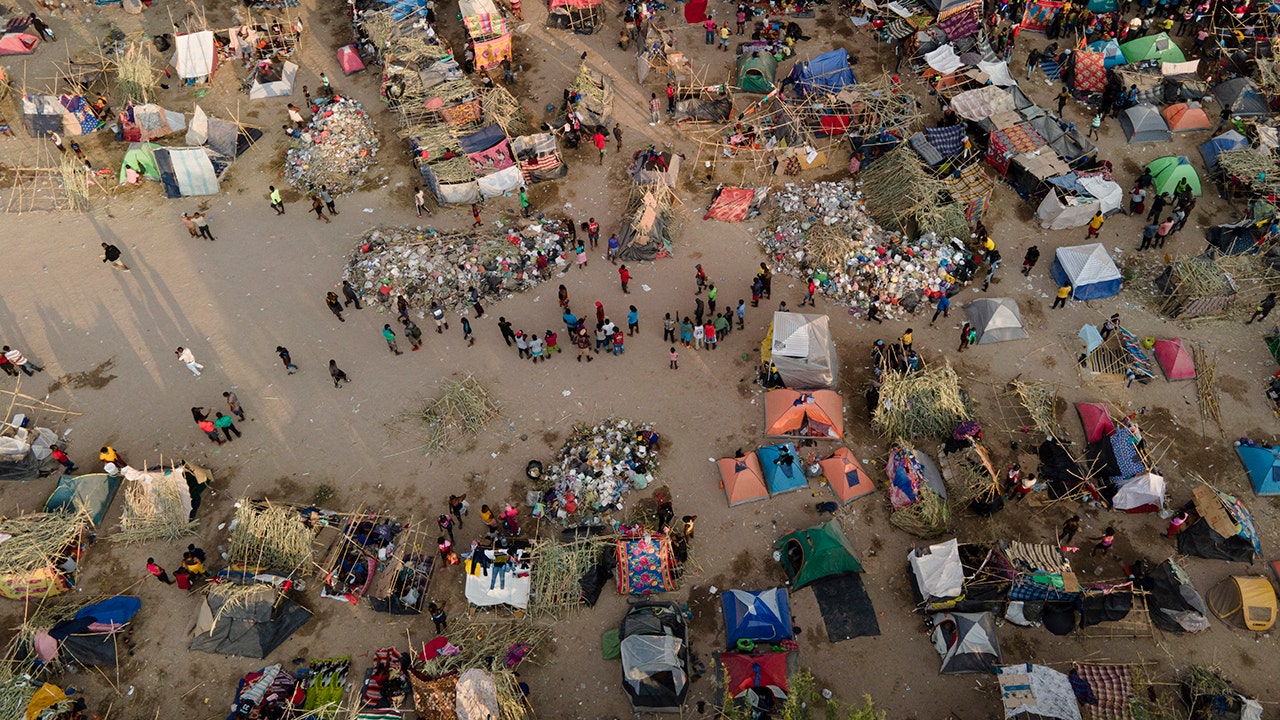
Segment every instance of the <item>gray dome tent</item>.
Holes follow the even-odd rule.
[[[947,613],[934,616],[934,629],[931,637],[942,659],[941,674],[981,673],[991,674],[1002,661],[992,614],[988,612],[976,613]]]
[[[981,298],[964,306],[970,322],[979,334],[978,344],[983,344],[1025,339],[1029,336],[1024,328],[1016,301],[1010,298]]]
[[[1154,106],[1147,104],[1140,104],[1129,108],[1120,116],[1119,120],[1128,143],[1169,142],[1173,137],[1164,118]]]

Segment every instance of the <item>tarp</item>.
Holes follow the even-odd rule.
[[[340,47],[336,53],[338,63],[345,75],[350,75],[356,72],[364,70],[365,66],[360,57],[356,46],[353,44]]]
[[[39,94],[24,94],[21,99],[21,108],[23,123],[28,135],[34,138],[47,137],[50,132],[65,133],[64,117],[67,115],[67,111],[56,96]]]
[[[736,698],[753,689],[758,693],[771,695],[780,702],[789,690],[787,671],[787,652],[774,652],[755,654],[745,654],[730,652],[721,655],[720,660],[728,677],[728,683],[725,691],[729,697]]]
[[[498,197],[518,189],[523,182],[521,169],[515,164],[503,170],[477,178],[476,182],[480,195],[486,198]]]
[[[837,48],[806,62],[798,62],[794,67],[792,76],[796,83],[797,92],[802,95],[817,93],[835,93],[843,88],[856,82],[854,75],[848,63],[848,52],[843,48]]]
[[[1214,97],[1222,107],[1230,109],[1232,115],[1241,116],[1265,116],[1271,114],[1266,99],[1253,80],[1248,77],[1237,77],[1214,86],[1213,92]]]
[[[1177,535],[1178,553],[1186,555],[1237,562],[1251,562],[1261,551],[1256,528],[1252,517],[1238,497],[1227,494],[1202,484],[1192,488],[1192,496],[1199,519],[1183,528]]]
[[[1109,436],[1115,431],[1115,427],[1107,409],[1104,405],[1096,403],[1077,403],[1076,408],[1085,432],[1087,442],[1092,443],[1098,442]]]
[[[707,0],[690,0],[684,3],[684,18],[686,23],[693,24],[702,24],[708,17],[706,14]]]
[[[1074,53],[1075,73],[1075,87],[1076,91],[1093,92],[1101,92],[1105,90],[1107,81],[1106,66],[1106,57],[1102,52],[1078,51]]]
[[[125,152],[119,175],[119,182],[124,183],[127,178],[126,168],[131,167],[139,171],[143,177],[156,180],[160,180],[160,172],[156,164],[155,152],[162,146],[151,143],[132,143]]]
[[[111,476],[104,473],[96,473],[77,476],[64,475],[59,478],[57,485],[45,504],[44,512],[74,512],[82,509],[88,513],[95,527],[100,527],[122,481],[122,476]]]
[[[886,475],[890,481],[890,494],[891,506],[897,510],[916,504],[920,499],[920,490],[925,487],[941,497],[946,497],[946,491],[941,474],[931,458],[921,451],[908,449],[902,446],[894,446],[886,463]]]
[[[954,48],[949,44],[945,44],[924,55],[924,59],[931,69],[937,73],[947,75],[952,73],[964,66]]]
[[[568,170],[558,153],[555,134],[550,133],[531,134],[510,139],[510,146],[526,182],[530,184],[564,177]]]
[[[995,668],[1000,686],[1005,720],[1081,720],[1081,713],[1068,675],[1044,665],[1022,664],[1011,666],[1003,666]]]
[[[1030,0],[1025,7],[1020,25],[1023,31],[1043,32],[1048,29],[1055,17],[1062,12],[1065,3],[1060,0]]]
[[[727,590],[722,594],[722,600],[726,629],[727,648],[734,649],[741,639],[771,644],[793,637],[791,614],[786,590],[780,588],[759,591]]]
[[[1157,512],[1163,509],[1166,495],[1166,484],[1163,477],[1154,473],[1147,472],[1125,480],[1116,482],[1118,489],[1111,503],[1115,509],[1131,513]]]
[[[959,551],[959,544],[955,538],[942,543],[912,549],[908,554],[909,565],[924,602],[952,599],[960,596],[964,591],[965,574]]]
[[[1103,54],[1105,68],[1109,69],[1118,65],[1125,65],[1127,62],[1118,42],[1113,38],[1105,40],[1101,40],[1092,42],[1087,46],[1089,51]]]
[[[1192,357],[1178,338],[1157,340],[1154,345],[1154,353],[1167,379],[1171,381],[1176,380],[1195,379],[1196,371]]]
[[[1280,447],[1266,447],[1241,444],[1236,447],[1237,453],[1245,467],[1255,493],[1261,496],[1280,495]]]
[[[19,32],[0,34],[0,56],[32,54],[40,43],[40,38],[35,35]]]
[[[459,0],[459,12],[469,36],[473,39],[505,34],[509,31],[506,19],[493,0]]]
[[[931,637],[936,649],[942,658],[941,674],[957,674],[972,673],[991,674],[1001,661],[1001,655],[992,614],[988,612],[976,613],[947,613],[934,615],[934,629]]]
[[[1213,129],[1213,125],[1199,103],[1179,103],[1168,106],[1161,112],[1171,131],[1175,133]]]
[[[781,551],[779,559],[794,591],[816,581],[829,576],[862,572],[863,568],[855,556],[852,545],[845,534],[838,519],[833,519],[825,524],[788,533],[775,542],[775,548]]]
[[[311,618],[311,612],[287,597],[281,598],[273,588],[261,584],[249,598],[226,605],[222,596],[215,593],[207,596],[199,611],[194,636],[188,649],[201,652],[257,658],[262,659]]]
[[[1155,190],[1157,194],[1173,194],[1182,180],[1186,180],[1194,196],[1201,196],[1201,182],[1191,162],[1184,156],[1165,156],[1152,161],[1146,167],[1152,176]]]
[[[455,701],[454,710],[457,720],[489,720],[500,716],[501,708],[498,698],[497,684],[493,676],[484,670],[477,668],[466,669],[458,678],[455,688]]]
[[[1085,323],[1077,335],[1085,343],[1085,352],[1090,354],[1096,349],[1101,346],[1104,342],[1097,327],[1091,324]]]
[[[241,126],[235,123],[209,116],[200,106],[196,104],[185,137],[186,145],[194,147],[204,146],[226,158],[236,158],[249,149],[264,134],[257,127]]]
[[[263,83],[256,78],[250,88],[249,95],[250,99],[261,99],[290,96],[294,86],[298,70],[298,66],[294,63],[286,60],[282,66],[280,79]]]
[[[1149,597],[1148,601],[1152,622],[1162,630],[1178,633],[1196,633],[1209,629],[1206,603],[1194,587],[1186,574],[1172,559],[1168,559],[1148,573],[1149,585]]]
[[[464,560],[463,567],[466,572],[465,585],[465,596],[471,605],[478,607],[506,606],[523,610],[528,608],[531,586],[531,576],[528,569],[509,566],[503,578],[493,578],[491,568],[486,575],[484,566]],[[475,552],[487,552],[481,548]]]
[[[157,148],[154,152],[154,157],[167,198],[173,198],[213,195],[219,193],[219,182],[212,162],[204,148]]]
[[[1209,607],[1217,617],[1235,626],[1256,632],[1265,632],[1273,627],[1277,613],[1277,599],[1275,591],[1269,580],[1260,576],[1232,576],[1225,579],[1209,591],[1207,598]]]
[[[718,190],[707,212],[703,215],[704,220],[712,219],[724,222],[740,222],[746,219],[754,199],[755,193],[753,189],[740,187],[723,187]]]
[[[45,681],[32,695],[24,711],[25,720],[37,720],[43,712],[56,705],[67,700],[68,696],[61,688]]]
[[[757,454],[753,451],[740,458],[722,458],[717,462],[721,475],[721,483],[724,489],[728,503],[731,507],[745,503],[768,498],[769,494]]]
[[[123,139],[129,142],[147,142],[186,129],[184,114],[168,110],[156,104],[143,104],[129,107],[118,114],[121,123]]]
[[[474,42],[476,69],[486,70],[499,67],[504,60],[513,60],[513,37],[508,33],[491,39]]]
[[[1249,147],[1249,140],[1234,129],[1221,134],[1202,144],[1200,150],[1205,162],[1206,168],[1213,172],[1216,168],[1219,155],[1224,151],[1240,149]]]
[[[831,333],[828,316],[788,312],[775,312],[769,333],[762,345],[762,361],[774,365],[787,388],[816,389],[834,387],[837,381],[839,360]]]
[[[1051,188],[1035,211],[1042,228],[1058,230],[1085,226],[1090,222],[1096,212],[1103,212],[1102,202],[1095,198],[1084,196],[1059,195],[1056,189]]]
[[[176,49],[172,62],[180,78],[185,79],[202,78],[212,74],[216,66],[216,54],[214,48],[214,31],[206,30],[198,32],[176,35],[174,38]]]
[[[775,85],[777,62],[773,55],[767,52],[757,51],[749,54],[744,54],[738,57],[736,64],[736,85],[741,91],[751,93],[768,94],[774,89]]]
[[[970,322],[979,334],[978,344],[986,344],[1027,338],[1028,334],[1023,328],[1022,320],[1016,301],[1010,298],[980,298],[966,305],[965,310]]]
[[[768,390],[764,397],[765,417],[765,435],[771,437],[785,437],[837,439],[843,438],[843,400],[839,394],[830,390],[798,391],[789,389]]]
[[[1186,60],[1185,56],[1182,51],[1166,32],[1162,32],[1157,34],[1140,37],[1121,45],[1120,48],[1127,63],[1137,63],[1149,60],[1159,60],[1163,62],[1181,63]]]
[[[1148,104],[1139,104],[1126,109],[1119,118],[1122,129],[1128,143],[1169,142],[1172,138],[1167,123],[1156,107]]]
[[[961,118],[974,122],[979,122],[987,119],[994,115],[1015,111],[1015,100],[1013,95],[999,87],[991,85],[962,92],[954,96],[951,101],[951,106]]]
[[[647,534],[641,537],[625,538],[617,543],[619,594],[645,595],[675,590],[675,582],[672,572],[674,557],[669,536],[665,534],[655,536]]]
[[[631,605],[619,627],[623,688],[636,712],[680,712],[688,692],[689,674],[688,633],[683,614],[676,603],[643,602]]]
[[[869,494],[876,489],[873,482],[852,450],[844,446],[836,448],[830,457],[818,463],[829,486],[842,504]]]
[[[1051,272],[1052,276],[1059,285],[1068,284],[1072,285],[1072,298],[1079,300],[1089,300],[1110,297],[1119,293],[1121,288],[1121,274],[1102,243],[1057,248]]]
[[[757,452],[765,482],[771,496],[799,490],[807,487],[807,482],[799,456],[794,444],[789,442],[777,445],[761,447]]]

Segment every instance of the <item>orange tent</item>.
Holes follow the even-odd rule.
[[[722,483],[729,505],[733,506],[745,503],[768,498],[769,494],[758,457],[754,451],[740,458],[721,458],[718,463],[722,477]]]
[[[1212,129],[1214,126],[1203,109],[1198,104],[1192,105],[1185,103],[1178,103],[1165,108],[1162,113],[1172,132],[1182,132]]]
[[[843,402],[840,394],[829,390],[799,391],[787,389],[771,390],[765,394],[766,436],[783,437],[839,439],[843,438]]]
[[[842,504],[866,495],[875,490],[873,482],[851,450],[846,447],[838,447],[830,457],[819,462],[827,482]]]

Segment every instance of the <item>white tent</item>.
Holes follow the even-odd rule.
[[[204,145],[208,139],[209,127],[209,117],[199,105],[195,105],[190,122],[188,123],[185,141],[188,145],[196,147]]]
[[[1014,340],[1025,339],[1029,336],[1023,327],[1017,302],[1010,298],[981,298],[966,305],[965,309],[970,322],[979,334],[978,344],[984,344]]]
[[[1122,275],[1103,245],[1099,243],[1085,245],[1057,248],[1051,274],[1055,281],[1061,284],[1066,283],[1072,286],[1072,298],[1079,300],[1090,300],[1114,296],[1120,292]]]
[[[219,182],[211,160],[206,149],[198,148],[156,148],[154,154],[156,163],[167,198],[173,198],[212,195],[219,193]]]
[[[956,598],[963,593],[964,583],[964,571],[959,552],[957,539],[952,540],[922,548],[916,548],[909,552],[908,559],[918,588],[925,602],[940,599]]]
[[[1055,189],[1051,188],[1037,208],[1036,213],[1042,228],[1058,230],[1084,226],[1089,223],[1095,213],[1103,210],[1101,201],[1095,198],[1084,196],[1060,196]]]
[[[1119,488],[1113,500],[1113,506],[1117,509],[1129,512],[1156,511],[1163,509],[1166,493],[1166,485],[1164,477],[1148,472],[1123,481],[1116,482]]]
[[[486,575],[484,568],[468,560],[463,563],[466,571],[465,586],[465,595],[469,603],[477,607],[491,607],[504,605],[514,608],[527,609],[530,597],[531,585],[530,571],[527,566],[514,564],[508,567],[504,578],[493,578],[491,568]],[[493,550],[476,550],[484,553],[492,560]]]
[[[216,64],[216,57],[214,49],[214,32],[208,30],[175,36],[176,49],[173,62],[180,78],[187,79],[203,78],[212,74]]]
[[[1042,665],[1021,664],[1013,666],[1002,666],[996,668],[1001,690],[1001,697],[1004,709],[1004,717],[1008,720],[1016,718],[1037,718],[1061,720],[1081,720],[1080,709],[1067,674]]]
[[[795,389],[815,389],[835,387],[837,380],[839,362],[827,316],[785,312],[775,312],[771,329],[771,336],[768,348],[769,354],[765,361],[773,364],[787,387]]]
[[[292,92],[299,66],[291,62],[285,60],[281,72],[281,79],[264,83],[256,79],[250,89],[249,99],[260,99],[289,96]]]
[[[524,184],[523,176],[518,165],[512,166],[491,174],[477,178],[477,182],[480,194],[485,198],[499,197],[506,193],[517,189]]]

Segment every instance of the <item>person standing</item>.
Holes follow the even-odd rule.
[[[531,361],[536,364],[541,358],[545,363],[546,357],[544,354],[544,344],[542,339],[537,333],[532,333],[528,343],[529,349],[529,353]]]
[[[227,391],[222,394],[231,412],[242,422],[246,420],[246,414],[235,393],[231,391]]]
[[[216,412],[214,422],[215,427],[221,430],[225,435],[227,443],[233,441],[232,434],[234,433],[235,437],[241,437],[242,433],[236,428],[232,417],[224,415],[220,412]]]
[[[149,573],[163,583],[167,585],[172,585],[173,581],[169,576],[164,568],[160,566],[156,563],[154,558],[149,557],[146,562],[146,568]]]
[[[430,307],[430,313],[436,325],[437,330],[437,334],[443,334],[443,330],[449,328],[443,308],[439,305],[438,301],[433,301]]]
[[[943,294],[938,299],[936,306],[935,312],[929,324],[933,326],[940,315],[945,318],[949,316],[949,311],[951,304],[950,298]]]
[[[1143,227],[1142,240],[1138,249],[1140,251],[1144,251],[1153,245],[1159,229],[1159,224],[1149,222]]]
[[[473,227],[479,227],[483,226],[479,205],[476,203],[472,203],[471,208],[474,220]]]
[[[1174,226],[1174,221],[1172,217],[1166,217],[1166,219],[1157,226],[1156,240],[1154,244],[1154,248],[1162,248],[1167,238],[1171,233]]]
[[[324,205],[319,196],[313,194],[311,197],[311,204],[313,212],[315,212],[318,220],[322,221],[327,224],[331,222],[324,212]]]
[[[104,252],[103,262],[108,263],[117,268],[125,271],[129,271],[129,267],[121,260],[121,251],[117,246],[103,242],[101,245]]]
[[[766,299],[771,299],[772,272],[765,262],[760,262],[760,269],[757,274],[761,281],[761,287],[762,297]]]
[[[715,21],[708,17],[703,23],[705,34],[705,44],[710,45],[715,45],[716,28]]]
[[[905,353],[911,351],[913,343],[913,328],[907,328],[905,332],[900,336],[899,341]]]
[[[639,331],[638,311],[635,305],[630,305],[627,317],[628,331],[628,335],[636,335]]]
[[[51,457],[61,465],[66,473],[74,473],[76,469],[75,463],[71,461],[68,455],[57,445],[50,445]]]
[[[280,191],[272,184],[269,188],[269,193],[270,205],[277,213],[277,215],[281,215],[285,214],[282,197]]]
[[[298,370],[298,366],[291,361],[291,355],[287,348],[278,345],[275,350],[278,356],[286,368],[288,374],[292,375]]]
[[[661,105],[655,93],[651,93],[651,97],[648,104],[651,118],[650,125],[652,126],[660,124],[660,113]]]
[[[356,310],[362,309],[359,292],[352,285],[349,280],[343,280],[342,285],[342,292],[345,298],[343,303],[344,307],[348,307],[354,304]]]
[[[703,325],[703,318],[705,314],[705,306],[701,297],[695,297],[695,304],[694,319],[696,325]]]
[[[1273,292],[1268,294],[1256,307],[1250,318],[1245,324],[1251,324],[1256,320],[1265,320],[1276,304],[1276,293]],[[10,358],[10,361],[16,365],[20,364]]]
[[[1136,214],[1141,215],[1145,210],[1146,189],[1140,184],[1136,184],[1130,193],[1128,213],[1132,215]]]
[[[335,360],[331,359],[329,362],[329,372],[334,382],[335,388],[340,388],[342,382],[349,382],[351,381],[347,374],[341,369],[337,365]]]
[[[484,317],[484,309],[481,303],[481,297],[478,290],[473,286],[468,286],[468,293],[469,303],[475,311],[477,319]]]
[[[508,347],[517,339],[511,323],[503,316],[499,316],[498,326],[505,342]]]
[[[619,267],[619,274],[621,287],[624,294],[629,294],[628,284],[631,278],[630,273],[626,265],[624,264]]]
[[[723,21],[719,29],[720,45],[721,50],[727,52],[729,50],[731,31],[727,21]]]
[[[46,39],[50,41],[56,41],[55,35],[50,27],[38,16],[34,13],[28,14],[28,21],[42,39]]]
[[[1060,118],[1062,116],[1065,105],[1071,96],[1069,90],[1064,86],[1057,96],[1056,98],[1057,102],[1057,113]]]
[[[678,370],[678,359],[679,355],[674,345],[669,348],[669,368],[672,370]]]
[[[386,341],[390,351],[395,355],[398,356],[402,354],[398,349],[396,341],[396,335],[389,324],[384,324],[382,331],[382,335]]]
[[[963,352],[966,348],[968,344],[968,337],[970,328],[972,327],[968,321],[964,322],[960,331],[960,340],[957,352]]]
[[[1081,522],[1081,518],[1077,515],[1074,515],[1064,522],[1059,534],[1059,545],[1064,547],[1068,545],[1079,531]]]
[[[1065,283],[1058,288],[1055,300],[1050,309],[1055,309],[1066,306],[1071,292],[1073,288],[1069,283]]]
[[[197,362],[192,351],[188,348],[180,346],[176,349],[175,354],[179,360],[191,371],[194,376],[201,376],[200,370],[205,367]]]
[[[474,346],[474,338],[471,326],[467,317],[461,315],[460,320],[461,328],[464,336],[464,340],[467,341],[468,346]]]
[[[588,240],[591,248],[594,249],[598,247],[599,229],[599,225],[594,217],[590,217],[587,224]]]
[[[435,630],[437,635],[441,634],[447,627],[447,615],[445,610],[435,602],[430,602],[427,609],[432,621],[435,625]]]
[[[189,216],[191,221],[195,226],[198,232],[199,236],[209,239],[211,241],[215,240],[211,233],[207,217],[204,213],[198,212]]]
[[[988,259],[990,264],[989,269],[985,277],[982,290],[986,292],[1002,262],[1002,258],[998,250],[994,250],[989,254]]]
[[[619,123],[615,123],[612,132],[614,138],[616,142],[615,151],[620,153],[622,149],[623,133]]]
[[[527,218],[530,216],[530,203],[527,192],[527,188],[525,186],[521,186],[518,193],[518,197],[521,209],[522,217]]]
[[[546,350],[546,356],[549,360],[553,353],[558,353],[562,352],[561,348],[558,345],[558,335],[554,330],[548,329],[544,335],[544,343]]]
[[[1040,252],[1036,245],[1029,247],[1024,255],[1022,270],[1023,276],[1029,276],[1029,274],[1039,260]]]
[[[529,343],[523,331],[516,331],[515,336],[515,341],[519,359],[524,359],[529,356]]]
[[[613,232],[607,242],[607,251],[611,264],[616,264],[620,248],[620,241],[615,232],[614,234]]]
[[[420,328],[410,320],[406,320],[404,324],[404,331],[405,337],[409,340],[412,352],[420,349],[422,345],[421,335],[422,336]]]
[[[736,34],[742,37],[745,33],[745,29],[746,17],[745,6],[739,4],[735,17],[736,27]]]
[[[663,322],[663,342],[676,342],[675,330],[677,322],[672,317],[670,313],[666,313]]]
[[[413,199],[414,197],[415,210],[418,218],[421,218],[425,211],[430,217],[431,213],[426,204],[425,191],[419,186],[415,186]]]
[[[813,276],[810,276],[806,286],[806,293],[799,306],[803,308],[806,304],[810,305],[814,305],[814,295],[816,288],[816,284]],[[711,311],[714,312],[714,306]]]
[[[617,328],[612,336],[612,351],[614,356],[620,355],[625,353],[625,337],[621,329]]]
[[[33,376],[35,372],[42,372],[44,368],[36,365],[25,356],[22,352],[7,345],[0,350],[4,355],[6,360],[15,368],[20,370],[28,376]]]
[[[707,302],[708,312],[714,315],[716,313],[718,293],[717,287],[713,283],[708,286],[707,295]]]
[[[327,306],[331,311],[341,322],[345,322],[345,319],[342,314],[343,310],[343,306],[336,293],[331,291],[327,293],[325,300]]]
[[[584,355],[589,363],[593,360],[593,354],[591,348],[591,340],[587,330],[581,327],[576,333],[574,337],[574,342],[578,349],[578,356],[577,361],[581,362]]]
[[[1153,201],[1151,210],[1147,216],[1147,221],[1152,222],[1158,220],[1165,207],[1170,203],[1172,197],[1167,193],[1163,194],[1158,194]]]
[[[868,305],[867,320],[869,322],[873,321],[879,324],[883,324],[883,319],[879,317],[880,309],[880,302],[878,297],[873,297]]]
[[[602,131],[604,129],[598,127],[593,134],[592,141],[598,151],[598,165],[602,166],[606,155],[607,138]]]
[[[1035,69],[1038,68],[1043,56],[1041,50],[1033,48],[1029,52],[1027,57],[1026,72],[1026,79],[1029,81]]]
[[[737,325],[737,330],[745,330],[745,318],[746,308],[745,299],[740,299],[736,309]]]
[[[1100,230],[1105,221],[1105,219],[1100,211],[1096,211],[1094,215],[1088,223],[1087,239],[1097,237]]]
[[[318,192],[320,198],[327,208],[330,214],[335,216],[339,214],[335,207],[335,203],[332,195],[327,186],[328,185],[322,185]]]
[[[1096,112],[1090,123],[1090,130],[1087,137],[1093,140],[1097,140],[1099,137],[1103,116],[1101,112]]]
[[[184,213],[180,216],[184,225],[187,229],[190,237],[194,238],[198,236],[198,231],[196,226],[189,214]]]
[[[565,285],[561,283],[558,288],[558,304],[567,314],[569,311],[569,294]]]

